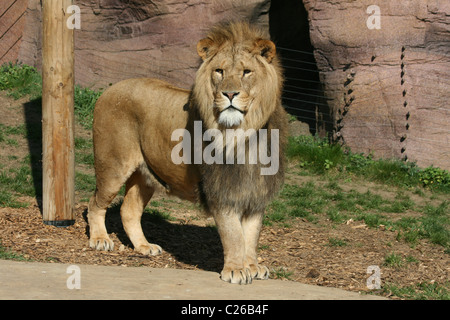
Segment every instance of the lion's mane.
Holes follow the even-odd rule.
[[[213,86],[211,82],[212,63],[214,56],[217,52],[227,50],[231,53],[242,51],[251,52],[259,69],[256,75],[255,87],[251,88],[251,94],[252,104],[249,109],[240,128],[244,130],[251,129],[266,129],[268,134],[268,154],[277,152],[279,156],[279,164],[278,173],[271,175],[261,175],[261,163],[240,165],[226,164],[201,164],[200,169],[201,181],[199,187],[199,199],[208,213],[217,210],[236,210],[241,211],[245,214],[259,213],[263,212],[268,203],[280,188],[283,182],[284,174],[284,149],[287,137],[287,117],[281,102],[281,96],[283,81],[282,70],[277,55],[272,51],[273,56],[268,56],[265,40],[269,37],[260,30],[252,27],[245,23],[232,23],[216,26],[208,35],[206,39],[209,48],[201,48],[199,42],[198,51],[207,51],[204,61],[197,73],[195,84],[192,91],[190,104],[191,109],[203,123],[204,129],[219,128],[211,105],[213,100]],[[277,150],[270,150],[271,132],[274,128],[279,131],[279,144]],[[245,147],[248,153],[248,140]],[[234,59],[230,54],[227,59]]]

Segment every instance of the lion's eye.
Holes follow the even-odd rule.
[[[221,75],[223,75],[223,69],[218,69],[220,68],[216,69],[215,68],[215,72]]]
[[[244,76],[250,74],[252,71],[248,69],[244,69],[243,74]]]

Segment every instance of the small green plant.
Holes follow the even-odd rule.
[[[80,163],[85,164],[91,167],[93,167],[94,163],[94,156],[92,152],[88,153],[79,153],[75,154],[75,158],[77,163]]]
[[[16,200],[16,196],[7,190],[2,190],[4,189],[0,187],[0,207],[19,208],[28,206],[28,204],[21,202],[20,202]]]
[[[341,211],[334,207],[327,209],[327,215],[330,220],[331,221],[337,223],[341,223],[347,220],[348,220],[348,215],[342,213]]]
[[[419,184],[418,177],[417,173],[419,169],[414,163],[407,163],[403,161],[396,159],[390,159],[386,160],[380,159],[370,163],[361,173],[361,175],[372,180],[386,184],[390,185],[407,187],[412,186]]]
[[[404,266],[404,261],[402,257],[402,256],[399,255],[393,252],[385,256],[385,260],[384,265],[390,267],[396,268],[400,268]]]
[[[273,268],[272,271],[271,276],[275,279],[283,279],[290,280],[291,275],[292,277],[293,272],[289,271],[287,268],[283,267],[279,267],[277,268]]]
[[[289,122],[293,122],[297,121],[297,117],[293,115],[289,114],[288,115],[288,120]]]
[[[343,239],[335,238],[329,238],[329,242],[328,245],[332,247],[340,247],[347,246],[347,240]]]
[[[297,159],[305,167],[316,173],[322,173],[335,167],[337,163],[341,163],[344,156],[341,146],[337,144],[330,144],[327,139],[321,139],[316,137],[306,136],[299,136],[295,137],[289,137],[288,143],[287,154],[288,157]]]
[[[390,223],[386,218],[385,216],[379,214],[373,213],[364,212],[357,214],[357,216],[356,216],[358,220],[363,220],[367,226],[374,228],[379,227],[377,226],[383,225],[385,226],[390,224]]]
[[[333,162],[327,159],[325,159],[324,164],[325,171],[326,170],[328,170],[334,167],[334,166]]]
[[[347,150],[348,157],[348,161],[347,168],[350,171],[357,171],[365,168],[372,164],[374,162],[372,154],[371,154],[367,156],[362,153],[357,154],[353,154],[350,150]]]
[[[419,175],[419,179],[422,183],[424,187],[429,188],[438,188],[444,186],[448,186],[450,183],[450,173],[444,169],[436,168],[432,166],[427,168],[420,171]]]

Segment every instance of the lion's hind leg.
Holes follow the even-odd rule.
[[[89,203],[88,212],[89,234],[90,232],[89,243],[90,247],[99,250],[113,251],[115,245],[108,235],[105,223],[105,218],[107,209],[118,193],[128,177],[136,166],[130,165],[120,165],[118,164],[105,170],[100,170],[96,171],[96,190]]]
[[[121,217],[124,228],[136,251],[145,255],[157,255],[163,251],[159,245],[149,243],[144,235],[141,224],[141,219],[143,211],[153,194],[155,190],[153,186],[149,185],[145,175],[139,169],[133,173],[126,183],[126,192],[121,209]]]
[[[99,250],[111,251],[114,249],[114,245],[113,241],[109,237],[106,228],[105,221],[105,217],[107,209],[109,205],[118,193],[120,186],[116,192],[109,192],[102,190],[96,190],[95,194],[91,197],[88,208],[88,212],[89,234],[89,243],[90,247]]]

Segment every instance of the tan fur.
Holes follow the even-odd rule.
[[[126,183],[126,193],[121,209],[121,215],[124,228],[136,251],[146,255],[156,255],[162,251],[158,245],[148,243],[143,234],[140,222],[142,212],[158,185],[162,185],[171,193],[183,199],[201,202],[206,212],[212,215],[216,222],[224,251],[224,267],[221,273],[222,280],[234,283],[250,283],[252,279],[267,279],[269,274],[268,268],[258,265],[256,250],[265,207],[281,186],[284,173],[283,151],[286,137],[287,117],[281,105],[282,76],[274,45],[264,34],[244,23],[232,23],[214,28],[196,47],[203,62],[198,71],[192,91],[182,90],[157,79],[131,79],[120,82],[107,89],[99,99],[95,107],[93,129],[95,164],[97,189],[89,204],[90,246],[99,250],[113,250],[114,245],[107,233],[105,225],[106,209],[117,194],[122,185]],[[171,151],[180,141],[170,141],[175,129],[185,129],[193,135],[194,121],[202,121],[203,129],[217,129],[224,133],[227,128],[256,129],[267,129],[269,142],[272,138],[271,129],[279,129],[280,145],[268,153],[279,153],[280,161],[278,172],[272,175],[260,175],[261,164],[197,164],[174,164],[171,158]],[[226,108],[231,104],[239,111]],[[247,138],[246,144],[247,152],[249,147]]]

